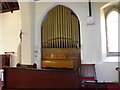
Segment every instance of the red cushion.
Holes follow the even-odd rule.
[[[96,80],[95,77],[80,77],[80,80],[89,80],[91,81],[94,80],[92,81]]]
[[[107,87],[110,88],[119,88],[119,85],[117,84],[107,84]]]

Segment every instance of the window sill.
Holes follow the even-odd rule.
[[[107,56],[110,57],[115,57],[113,56],[118,57],[120,56],[120,52],[111,52],[107,53]]]
[[[101,60],[104,62],[120,62],[118,59],[118,56],[108,56],[110,57],[106,57]]]

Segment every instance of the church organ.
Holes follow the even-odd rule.
[[[45,17],[42,24],[42,51],[41,49],[42,55],[42,60],[41,64],[42,68],[52,67],[57,68],[70,68],[77,69],[79,68],[80,60],[80,32],[79,21],[77,17],[74,12],[70,9],[64,6],[60,5],[58,5],[49,11]]]

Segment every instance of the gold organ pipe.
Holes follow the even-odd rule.
[[[72,16],[72,37],[71,35],[72,40],[71,38],[72,46],[70,47],[73,47],[73,40],[74,34],[73,23],[74,23],[73,20],[73,14]]]
[[[51,40],[50,38],[51,44],[51,48],[53,48],[53,41],[54,31],[53,33],[54,27],[54,19],[53,15],[54,17],[53,11],[54,13],[54,9],[50,11],[52,12],[50,13],[51,17],[50,22],[51,34]],[[51,21],[52,21],[52,22],[51,23]]]
[[[51,32],[52,32],[50,20],[52,19],[50,18],[48,20],[48,26],[49,38],[49,46],[51,47],[52,46],[51,43],[51,35],[52,37]],[[51,16],[51,12],[52,12],[51,10],[48,14],[48,17],[52,17]]]
[[[72,47],[75,47],[73,46],[74,36],[74,18],[73,20],[74,16],[72,14]]]
[[[71,35],[71,10],[69,10],[69,39],[70,37],[69,42],[69,46],[71,49],[71,42],[72,44]]]
[[[49,47],[49,35],[48,24],[48,17],[46,20],[46,27],[47,39],[47,47]]]
[[[48,37],[48,46],[51,47],[50,38],[51,37],[49,27],[49,19],[51,18],[47,18],[47,25]],[[49,15],[48,14],[48,16],[49,16]]]
[[[46,37],[44,37],[45,43],[46,41],[45,47],[46,47],[48,43],[48,39],[47,26],[47,18],[45,21],[45,31],[44,32]]]
[[[61,32],[60,39],[60,48],[63,48],[63,38],[62,40],[63,34],[63,26],[62,22],[63,20],[62,19],[63,15],[62,17],[63,12],[62,14],[63,10],[62,12],[62,6],[60,6],[60,34]]]
[[[44,38],[44,34],[45,36],[44,31],[44,21],[42,24],[42,48],[44,48],[44,41],[45,43]]]
[[[76,32],[75,34],[76,31],[75,22],[75,15],[73,19],[74,21],[74,40],[73,43],[75,48],[75,39],[76,35],[75,37]]]
[[[70,17],[70,37],[71,39],[70,48],[72,48],[72,14]]]
[[[46,20],[46,28],[47,38],[46,36],[47,42],[46,47],[49,46],[49,37],[48,26],[48,17]]]
[[[62,48],[64,48],[64,7],[62,7],[62,43],[61,41],[62,45]]]
[[[45,34],[46,26],[45,28],[46,21],[46,19],[43,24],[43,28],[44,27],[42,32],[43,32],[44,35],[43,36],[44,46],[43,47],[47,46],[46,45],[46,41],[45,39],[46,33]]]
[[[64,48],[64,7],[62,7],[62,48]]]
[[[44,21],[42,24],[42,48],[44,48]]]
[[[77,33],[76,32],[77,32],[76,21],[76,16],[75,18],[75,39],[74,44],[76,48],[76,41],[77,41],[76,37]]]
[[[62,12],[62,7],[64,6],[60,6],[60,29],[61,33],[60,38],[61,43],[60,48],[63,48],[63,37],[62,39],[63,35],[63,27],[62,29],[63,26],[62,21],[62,17],[63,13]]]
[[[56,11],[57,7],[55,7],[54,10],[54,24],[52,24],[56,27],[54,27],[54,31],[53,42],[54,46],[52,47],[56,47],[56,35],[57,37],[56,33],[57,27],[56,29],[57,25],[56,16]]]
[[[79,46],[79,23],[77,22],[79,22],[77,18],[76,19],[76,26],[77,30],[76,34],[77,32],[76,38],[78,46]]]
[[[54,15],[53,20],[50,21],[53,21],[53,38],[52,36],[53,48],[54,46],[55,40],[54,42],[55,36],[55,31],[56,27],[55,20],[55,12],[56,8],[54,8],[53,13],[53,17]]]
[[[58,19],[59,15],[59,6],[57,6],[57,18],[56,16],[57,22],[57,33],[56,31],[57,36],[56,36],[57,48],[59,48],[59,38],[58,40],[59,34],[59,17]]]
[[[51,17],[49,23],[50,27],[48,27],[52,30],[50,30],[51,36],[50,43],[51,41],[51,47],[53,47],[53,40],[52,42],[53,34],[53,27],[54,29],[53,25],[54,21],[53,23],[53,17],[52,16],[53,12],[54,8],[53,11],[52,9],[50,14],[52,18]],[[52,23],[51,21],[52,19]]]
[[[69,49],[69,9],[67,7],[67,46]]]
[[[52,32],[52,49],[54,46],[54,38],[55,34],[54,36],[55,30],[55,17],[54,17],[53,16],[54,16],[55,16],[55,12],[55,8],[54,8],[52,13],[53,15],[52,17],[54,18],[52,19],[54,20],[51,19],[52,22],[53,20],[52,24],[53,29]]]
[[[56,39],[55,37],[56,44],[56,48],[58,48],[58,41],[57,36],[58,38],[58,31],[57,33],[58,29],[58,17],[57,19],[58,15],[58,5],[56,8]]]
[[[59,18],[58,16],[59,20],[59,24],[60,28],[59,26],[60,33],[59,40],[60,40],[59,44],[59,48],[61,48],[61,38],[62,34],[61,25],[61,6],[59,6]]]
[[[55,9],[55,35],[54,39],[55,47],[57,47],[57,38],[56,40],[57,36],[57,6]]]
[[[53,10],[55,9],[51,10],[50,14],[50,18],[51,17],[49,22],[50,28],[49,26],[50,32],[50,36],[51,38],[50,37],[51,49],[53,46],[53,39],[52,41],[53,37],[53,27],[54,29],[53,24],[54,24],[53,17]],[[51,21],[52,21],[52,22],[51,23]]]
[[[75,15],[71,15],[71,10],[63,6],[59,5],[60,6],[57,6],[54,8],[49,12],[48,13],[48,17],[46,18],[42,24],[42,46],[43,48],[47,47],[54,48],[69,48],[76,47],[77,44],[79,44],[79,23],[77,17]]]
[[[48,47],[51,47],[50,39],[51,37],[50,32],[51,34],[49,26],[50,22],[49,24],[50,19],[49,21],[50,18],[47,19],[47,25],[48,37]],[[48,12],[48,17],[50,16],[50,12],[52,11]]]
[[[53,10],[52,9],[50,14],[51,16],[50,22],[49,25],[50,23],[51,33],[51,37],[50,41],[51,43],[51,47],[53,47],[53,40],[52,40],[54,35],[54,31],[53,33],[54,27],[54,19],[53,21],[54,17],[52,16],[54,16],[53,12],[54,12],[54,8]],[[51,21],[52,21],[52,22],[51,23]]]
[[[47,41],[49,41],[47,40],[49,38],[47,37],[47,20],[44,21],[44,32],[46,32],[44,33],[45,35],[44,35],[45,37],[44,37],[44,40],[45,40],[45,46],[44,47],[46,47],[47,46]],[[46,33],[46,34],[45,33]]]
[[[47,37],[45,37],[44,36],[45,44],[45,48],[47,46],[48,42],[49,41],[45,39],[47,39],[49,38],[47,38],[48,36],[47,31],[46,33],[47,29],[47,26],[46,28],[47,24],[46,22],[47,22],[45,19],[45,29],[44,30],[45,36],[47,36]]]
[[[75,18],[74,17],[76,16],[73,16],[73,20],[74,24],[73,22],[74,32],[73,43],[73,47],[75,47]]]
[[[61,34],[60,29],[60,17],[59,19],[60,15],[60,4],[58,7],[58,31],[59,37],[58,35],[59,44],[58,48],[60,48],[60,38]]]
[[[75,36],[76,34],[75,39],[75,47],[77,47],[77,43],[78,39],[77,41],[78,34],[78,31],[77,26],[78,28],[77,23],[78,22],[76,16],[75,18],[75,22],[76,32]]]
[[[70,43],[71,43],[70,30],[70,18],[71,14],[70,11],[72,10],[68,9],[68,37],[69,39],[68,40],[69,44],[68,42],[69,49],[71,47]]]
[[[71,15],[71,41],[72,43],[73,32],[72,33],[73,30],[72,23],[73,25],[72,18],[73,15]],[[72,44],[71,42],[71,46],[72,48]]]
[[[60,48],[64,47],[63,46],[62,41],[63,34],[62,36],[63,33],[62,28],[63,27],[62,24],[62,6],[60,6],[60,29],[61,33],[60,40],[61,41],[60,44],[61,42]]]
[[[53,25],[56,27],[54,27],[54,31],[53,42],[55,49],[57,45],[56,41],[57,33],[56,35],[57,29],[57,23],[56,19],[57,15],[56,12],[57,14],[56,10],[57,12],[57,7],[55,7],[54,10],[54,14],[53,18],[54,16],[54,21]]]
[[[66,35],[67,31],[67,11],[65,7],[65,47],[66,49],[67,41],[67,33]]]
[[[64,14],[63,12],[64,8],[64,7],[62,7],[62,43],[61,41],[62,45],[62,48],[64,48],[64,34],[63,36],[64,32],[63,34],[64,28],[64,23],[63,25],[64,19],[63,20]]]
[[[44,20],[43,27],[44,27],[42,31],[43,33],[43,40],[44,44],[43,47],[45,47],[47,42],[46,38],[47,38],[45,33],[46,31],[46,22]]]
[[[42,48],[44,48],[45,43],[44,39],[45,40],[44,36],[45,38],[44,34],[45,36],[44,31],[45,25],[44,27],[45,23],[44,25],[45,22],[43,22],[42,25]]]
[[[59,18],[58,16],[59,20],[59,33],[60,31],[59,36],[59,49],[61,46],[61,6],[59,6]]]
[[[77,18],[75,18],[76,20],[76,46],[77,48],[78,40],[78,34],[79,36],[78,27],[78,22]]]
[[[68,16],[67,18],[68,14],[68,9],[66,7],[66,23],[65,21],[66,25],[66,48],[68,45]]]
[[[63,48],[65,48],[65,40],[66,42],[65,37],[65,7],[63,7]]]
[[[67,7],[67,46],[69,49],[69,11]]]

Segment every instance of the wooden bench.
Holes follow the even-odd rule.
[[[39,69],[35,69],[15,67],[5,67],[3,68],[4,70],[4,87],[2,88],[9,89],[31,89],[35,88],[33,89],[44,88],[79,88],[79,78],[78,71],[74,70],[49,70]]]

